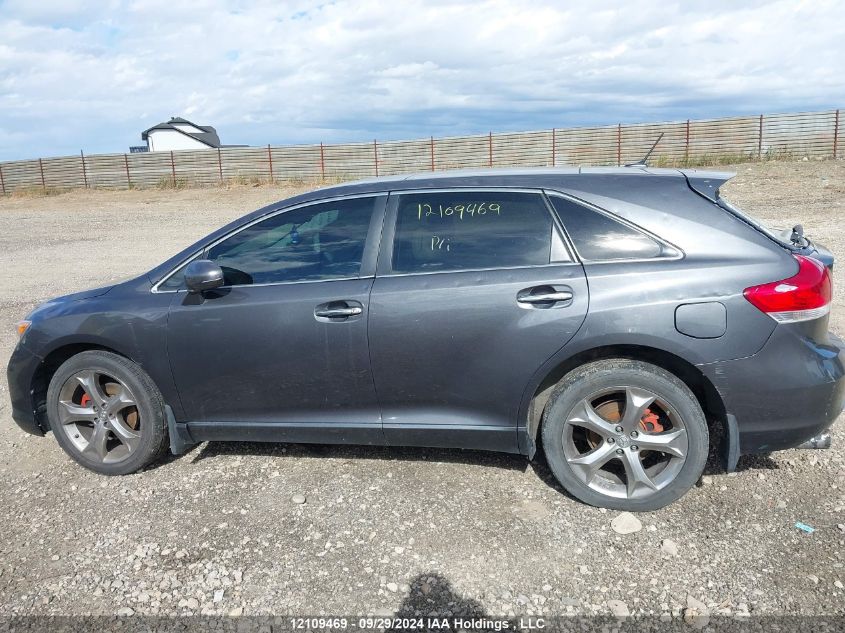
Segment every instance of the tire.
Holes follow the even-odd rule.
[[[47,394],[47,412],[51,427],[59,444],[77,463],[95,472],[106,475],[124,475],[138,471],[158,459],[167,449],[169,440],[163,398],[148,374],[132,361],[110,352],[98,350],[82,352],[72,357],[60,366],[50,381]]]
[[[663,507],[682,497],[701,476],[708,456],[709,434],[705,416],[695,396],[681,380],[663,369],[645,362],[625,359],[608,359],[585,364],[569,372],[554,389],[544,413],[542,423],[542,443],[549,466],[560,484],[576,498],[590,505],[626,511],[652,511]]]

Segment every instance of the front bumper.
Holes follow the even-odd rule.
[[[793,448],[828,429],[845,408],[845,344],[832,334],[826,343],[819,343],[802,333],[801,329],[780,325],[760,352],[751,357],[702,365],[700,369],[711,381],[721,396],[728,415],[736,420],[738,448],[734,448],[735,454],[749,454]]]
[[[12,408],[12,416],[15,422],[26,432],[36,435],[44,435],[46,429],[39,424],[32,391],[33,380],[42,363],[40,358],[19,345],[15,349],[10,359],[7,369],[7,376]]]

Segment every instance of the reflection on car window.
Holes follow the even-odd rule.
[[[317,204],[281,213],[246,228],[208,250],[206,257],[220,266],[224,273],[224,284],[228,286],[355,277],[359,272],[369,225],[377,197],[367,197]]]
[[[184,276],[185,269],[192,259],[184,264],[169,277],[158,286],[159,291],[177,290],[186,288]]]
[[[415,193],[400,196],[393,250],[392,269],[397,272],[428,272],[523,266],[549,264],[552,232],[552,220],[540,194],[494,191],[456,191],[449,192]]]
[[[578,253],[583,259],[596,261],[605,260],[640,259],[659,256],[662,250],[661,245],[649,236],[604,214],[560,196],[551,195],[550,199],[567,232],[571,238]]]

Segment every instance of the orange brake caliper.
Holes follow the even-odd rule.
[[[652,412],[650,408],[646,410],[640,421],[640,426],[642,430],[648,433],[661,433],[665,428],[659,423],[659,416]]]

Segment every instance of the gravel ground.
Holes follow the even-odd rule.
[[[52,439],[25,435],[11,420],[6,384],[0,386],[0,490],[4,539],[0,547],[0,616],[35,614],[335,614],[467,611],[489,615],[634,614],[681,616],[685,613],[845,615],[845,512],[845,443],[838,441],[830,451],[791,451],[741,460],[738,473],[726,474],[714,463],[697,487],[668,509],[639,515],[640,529],[624,536],[611,527],[618,514],[582,505],[560,492],[543,460],[530,464],[520,457],[468,451],[223,443],[203,445],[137,475],[106,479],[74,465]],[[0,198],[0,265],[7,272],[0,283],[0,358],[5,362],[15,343],[13,324],[42,300],[142,272],[216,226],[294,190],[268,187],[174,191],[76,192],[48,198]],[[828,161],[738,165],[738,177],[725,188],[727,196],[745,209],[784,226],[797,221],[845,262],[845,163]],[[832,328],[845,335],[845,284],[838,283]],[[817,528],[811,535],[796,529],[796,520]],[[833,429],[841,438],[845,423],[841,416]]]

